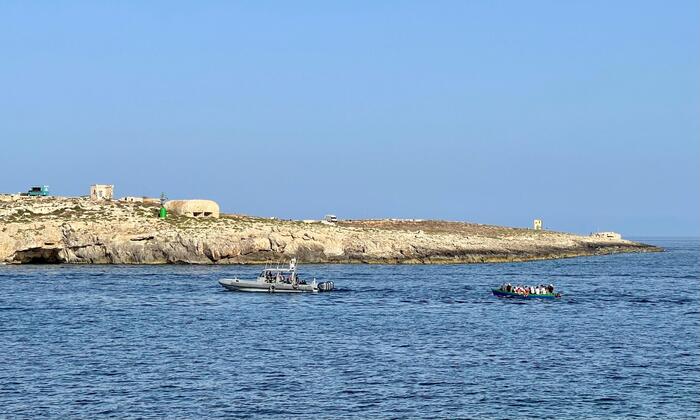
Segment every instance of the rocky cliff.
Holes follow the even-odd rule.
[[[660,251],[656,247],[624,240],[603,239],[563,233],[452,222],[371,220],[341,222],[334,224],[276,220],[223,214],[219,219],[196,219],[185,217],[171,217],[164,221],[157,218],[157,206],[142,203],[94,202],[79,198],[12,198],[6,197],[0,201],[0,263],[74,263],[141,264],[179,263],[196,264],[231,264],[282,261],[296,256],[302,262],[361,263],[461,263],[521,261],[628,252]]]

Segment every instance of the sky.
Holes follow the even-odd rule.
[[[47,184],[57,195],[86,195],[93,183],[114,183],[116,196],[159,196],[163,191],[170,199],[205,198],[216,200],[224,212],[298,219],[317,219],[330,212],[341,218],[408,218],[441,219],[514,226],[531,226],[533,218],[542,218],[546,229],[583,233],[612,229],[626,236],[700,236],[700,4],[696,1],[468,1],[293,1],[105,2],[83,1],[0,1],[0,192],[26,191],[29,186]]]

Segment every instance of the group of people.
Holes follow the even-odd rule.
[[[514,286],[509,283],[505,283],[501,285],[500,290],[505,292],[514,293],[522,295],[535,295],[554,294],[554,287],[552,284],[546,285],[541,284],[536,286],[520,285],[516,285]]]
[[[278,272],[264,271],[264,276],[267,282],[290,283],[292,282],[292,279],[293,275],[289,274],[290,275],[286,275],[280,272]]]
[[[288,274],[284,274],[280,272],[265,271],[263,275],[267,283],[283,283],[295,285],[298,284],[306,284],[307,281],[301,280],[297,277],[296,273]]]

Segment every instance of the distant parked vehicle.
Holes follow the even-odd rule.
[[[334,223],[338,221],[337,216],[330,214],[326,215],[325,215],[324,219],[325,221],[330,223]]]
[[[45,185],[43,186],[32,186],[25,195],[29,196],[49,196],[49,186]]]

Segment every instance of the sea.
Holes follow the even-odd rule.
[[[223,277],[254,278],[261,266],[94,266],[48,265],[0,266],[0,418],[361,418],[558,418],[700,418],[700,241],[696,238],[646,238],[646,242],[665,247],[664,253],[624,254],[521,263],[456,265],[302,265],[299,272],[308,279],[335,281],[336,291],[316,294],[257,294],[225,291],[216,281]],[[559,301],[516,301],[494,297],[490,289],[504,283],[553,283],[563,295]]]

